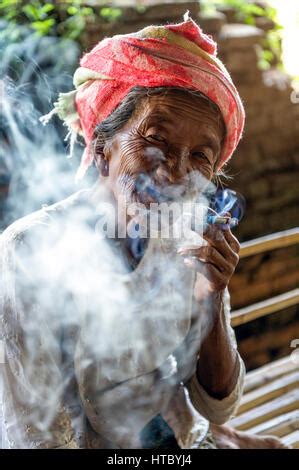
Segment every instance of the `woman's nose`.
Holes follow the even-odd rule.
[[[168,164],[166,167],[161,165],[157,167],[156,172],[156,176],[160,184],[173,184],[175,183],[175,179],[173,173],[168,166]]]
[[[185,179],[186,173],[183,171],[178,171],[177,169],[173,169],[166,167],[160,167],[156,169],[156,174],[155,178],[158,184],[164,187],[170,186],[172,185],[177,186],[181,186],[185,185],[186,177]]]
[[[170,156],[168,160],[169,165],[168,166],[171,177],[175,182],[179,181],[185,178],[189,171],[190,161],[189,156],[190,152],[188,148],[184,147],[185,148],[178,149],[174,152]]]

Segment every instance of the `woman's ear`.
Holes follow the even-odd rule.
[[[105,157],[103,153],[100,157],[99,168],[99,170],[102,176],[106,177],[109,176],[109,162]]]
[[[109,161],[108,156],[106,151],[105,153],[105,146],[104,148],[100,150],[98,149],[95,157],[95,161],[96,167],[97,167],[100,174],[105,177],[109,176]]]

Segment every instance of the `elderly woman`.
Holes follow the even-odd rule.
[[[170,447],[191,448],[214,447],[208,423],[223,424],[235,413],[241,396],[244,377],[244,365],[239,355],[229,317],[229,299],[227,287],[238,261],[239,243],[229,229],[223,230],[214,226],[205,227],[202,243],[182,244],[179,250],[177,240],[160,237],[144,238],[99,236],[98,226],[105,204],[126,215],[126,225],[136,221],[126,210],[130,202],[142,202],[147,209],[156,200],[137,185],[139,175],[147,175],[161,194],[170,194],[177,203],[191,199],[215,178],[236,147],[243,131],[244,113],[242,103],[226,69],[216,56],[216,45],[189,17],[181,24],[145,28],[137,33],[104,39],[89,53],[84,56],[74,78],[76,90],[60,97],[55,109],[73,131],[83,134],[86,146],[78,174],[80,178],[93,162],[99,170],[99,179],[91,189],[82,190],[63,201],[42,209],[14,223],[2,234],[1,328],[5,349],[3,406],[5,446],[12,448],[103,448]],[[114,220],[118,230],[122,223]]]

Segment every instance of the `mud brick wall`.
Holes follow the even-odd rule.
[[[155,25],[167,23],[181,22],[184,14],[188,9],[192,18],[197,18],[200,10],[200,6],[198,1],[191,1],[179,0],[175,1],[167,0],[162,2],[161,0],[149,0],[136,2],[135,0],[114,0],[107,1],[107,5],[120,9],[121,15],[117,22],[107,23],[99,16],[97,21],[90,22],[85,32],[81,35],[80,40],[82,47],[88,49],[95,44],[101,39],[106,36],[110,36],[114,34],[125,34],[139,30],[151,24]],[[103,3],[96,0],[85,0],[84,4],[94,7],[97,5],[103,7]]]
[[[264,32],[260,29],[243,25],[233,24],[223,26],[219,34],[220,55],[230,71],[242,98],[245,106],[247,117],[244,136],[233,158],[227,168],[228,174],[234,177],[230,185],[245,195],[247,202],[246,218],[238,229],[238,236],[243,240],[293,227],[299,225],[299,213],[297,209],[299,201],[298,181],[299,173],[299,105],[292,103],[291,98],[292,89],[289,76],[277,70],[261,71],[258,67],[257,49],[263,40]]]
[[[258,48],[262,46],[265,30],[249,26],[224,23],[220,13],[218,20],[220,27],[214,34],[218,38],[219,54],[229,70],[244,102],[247,117],[243,138],[233,158],[227,167],[227,172],[232,178],[228,185],[245,195],[247,202],[246,216],[235,233],[241,241],[299,226],[299,105],[291,102],[292,89],[290,77],[278,70],[261,71],[258,66]],[[292,246],[241,260],[231,281],[230,288],[233,309],[240,308],[296,288],[299,284],[299,246]],[[299,307],[293,307],[239,327],[235,330],[240,351],[249,370],[291,353],[290,344],[294,338],[299,338]]]

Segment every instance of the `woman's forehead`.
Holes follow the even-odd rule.
[[[186,92],[185,93],[170,92],[168,93],[144,97],[136,110],[135,116],[138,121],[147,122],[162,125],[173,125],[176,127],[184,123],[192,126],[203,122],[220,130],[221,135],[225,133],[225,126],[220,111],[207,99],[203,96],[200,96]]]
[[[209,114],[212,116],[217,117],[222,116],[220,112],[206,97],[186,92],[181,92],[183,93],[173,91],[167,93],[144,97],[136,110],[138,114],[148,115],[156,117],[157,119],[164,120],[172,119],[176,118],[176,114],[173,112],[188,116],[191,114],[192,118],[200,117],[204,114]]]

